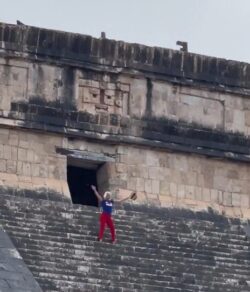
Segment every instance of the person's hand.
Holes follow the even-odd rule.
[[[92,185],[91,186],[92,190],[95,191],[96,190],[96,186]]]
[[[131,196],[130,194],[130,199],[135,200],[137,199],[137,195],[136,192],[132,192]]]

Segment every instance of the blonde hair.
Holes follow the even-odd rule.
[[[112,196],[112,193],[110,191],[106,191],[104,194],[104,196],[103,196],[105,200],[110,200]]]

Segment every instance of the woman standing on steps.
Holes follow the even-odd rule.
[[[136,198],[136,193],[132,191],[131,195],[123,199],[114,201],[111,197],[111,192],[107,191],[104,193],[103,197],[99,194],[95,186],[91,184],[91,187],[94,193],[97,198],[100,205],[101,205],[102,211],[101,215],[100,216],[100,226],[98,240],[102,241],[103,236],[106,224],[107,224],[110,229],[112,241],[112,243],[115,243],[116,238],[115,237],[115,230],[114,223],[112,218],[112,214],[114,202],[123,202],[129,199],[131,199],[135,200]]]

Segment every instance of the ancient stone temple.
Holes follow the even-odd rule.
[[[16,251],[23,266],[27,265],[32,274],[15,270],[17,275],[13,278],[13,263],[4,275],[0,280],[1,291],[40,291],[39,285],[43,291],[229,291],[250,291],[249,253],[250,247],[248,221],[250,214],[250,138],[250,68],[249,64],[179,51],[124,42],[22,25],[13,25],[0,23],[0,218],[3,228],[15,244],[10,248]],[[121,244],[114,246],[95,242],[98,225],[97,201],[90,187],[91,183],[96,185],[101,193],[110,189],[115,198],[122,198],[132,191],[137,191],[138,201],[117,208],[117,232]]]

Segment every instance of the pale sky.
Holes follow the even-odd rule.
[[[176,45],[177,40],[188,41],[190,52],[247,62],[250,63],[250,39],[249,35],[250,23],[250,0],[122,0],[24,0],[0,0],[0,22],[15,23],[17,19],[29,25],[86,34],[99,37],[102,31],[106,32],[107,38],[169,48],[178,49]]]

